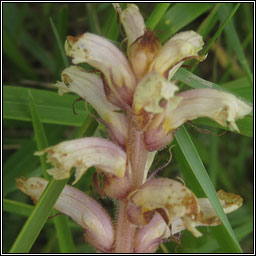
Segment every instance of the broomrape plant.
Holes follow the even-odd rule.
[[[174,238],[185,228],[197,237],[203,235],[195,227],[220,225],[220,221],[207,198],[198,198],[181,182],[166,178],[148,177],[148,172],[157,151],[170,144],[177,129],[187,121],[202,117],[209,117],[223,126],[228,126],[232,130],[239,131],[235,121],[250,113],[251,107],[231,94],[213,89],[195,89],[177,93],[179,88],[170,80],[185,60],[192,59],[202,61],[207,57],[198,55],[204,44],[201,36],[193,31],[182,32],[175,35],[162,45],[156,35],[147,28],[137,6],[132,4],[122,11],[118,3],[114,5],[127,36],[127,57],[106,38],[89,33],[74,37],[68,36],[65,45],[66,54],[72,58],[73,65],[62,71],[62,81],[55,84],[60,95],[70,92],[76,93],[87,102],[92,105],[97,112],[109,135],[109,139],[92,137],[66,141],[35,153],[39,155],[47,153],[47,159],[54,167],[47,172],[58,180],[68,178],[75,167],[75,184],[92,165],[103,178],[102,187],[96,184],[103,194],[118,201],[118,211],[115,223],[106,210],[94,199],[74,187],[66,185],[55,205],[56,209],[69,216],[85,230],[85,240],[101,252],[130,253],[154,253],[160,244],[170,238]],[[48,183],[45,179],[37,177],[17,179],[17,187],[37,202]],[[229,213],[239,208],[242,204],[242,197],[219,190],[217,195],[225,213]],[[89,72],[77,65],[81,63],[87,63],[96,69],[100,74]]]

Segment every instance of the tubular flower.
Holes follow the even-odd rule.
[[[111,135],[120,145],[124,145],[127,134],[127,123],[125,118],[123,114],[116,112],[120,110],[119,108],[108,101],[105,94],[102,80],[95,74],[87,72],[83,69],[77,66],[71,66],[62,71],[62,82],[57,82],[55,85],[58,89],[59,94],[62,95],[69,92],[73,92],[77,94],[87,102],[92,105],[99,115],[108,129]]]
[[[112,174],[120,178],[124,176],[126,168],[126,155],[124,151],[119,147],[110,141],[102,138],[84,138],[63,142],[57,145],[48,148],[40,152],[36,152],[36,155],[41,155],[48,152],[47,160],[54,165],[53,169],[48,170],[48,173],[56,179],[65,179],[70,176],[71,168],[74,167],[76,168],[75,176],[75,180],[73,184],[77,182],[86,171],[89,167],[94,166],[101,171]]]
[[[148,172],[158,150],[169,144],[172,140],[177,129],[187,121],[202,117],[210,118],[223,126],[227,126],[232,130],[240,131],[235,122],[251,112],[252,107],[231,94],[213,89],[196,89],[180,92],[178,87],[171,79],[185,61],[193,58],[202,62],[206,57],[199,54],[204,44],[202,36],[193,31],[179,32],[162,45],[155,33],[146,28],[143,18],[137,6],[131,3],[123,11],[116,2],[114,7],[118,14],[127,36],[127,50],[126,55],[106,38],[89,33],[74,37],[68,35],[65,45],[66,54],[71,58],[73,64],[62,72],[61,80],[55,84],[60,95],[71,92],[76,94],[91,105],[97,112],[100,120],[106,127],[110,140],[93,137],[67,141],[35,153],[37,155],[47,154],[47,159],[54,167],[47,172],[56,179],[65,179],[70,177],[71,169],[75,168],[75,184],[90,167],[94,166],[97,171],[93,181],[100,195],[106,195],[118,201],[118,211],[115,225],[106,211],[93,199],[71,186],[66,186],[54,207],[69,216],[85,230],[85,239],[101,252],[130,253],[153,253],[162,242],[186,229],[197,237],[202,236],[196,226],[219,225],[220,221],[207,198],[197,198],[192,191],[177,181],[164,178],[148,178]],[[41,178],[20,179],[17,182],[17,187],[37,201],[48,182]],[[242,205],[242,197],[219,190],[217,195],[226,214],[237,209]],[[77,65],[85,62],[94,68],[95,72],[88,72]],[[102,182],[98,182],[98,173],[102,175]]]
[[[198,237],[202,235],[195,227],[198,226],[213,226],[221,224],[219,219],[207,198],[196,198],[192,191],[191,191],[182,184],[174,180],[163,178],[157,178],[146,182],[139,189],[134,191],[128,196],[129,200],[128,212],[129,220],[133,223],[139,225],[146,225],[144,231],[143,227],[140,232],[152,232],[147,230],[154,222],[155,224],[154,215],[158,213],[161,215],[167,226],[170,226],[171,236],[185,229],[189,230],[194,236]],[[220,190],[221,191],[216,192],[225,213],[229,213],[241,207],[243,199],[240,196]],[[161,231],[162,229],[163,222],[158,218],[158,224]],[[155,232],[158,232],[157,227]]]
[[[74,187],[66,185],[63,190],[54,207],[56,209],[65,214],[69,216],[79,225],[84,229],[85,235],[85,239],[90,243],[96,248],[104,252],[110,252],[113,246],[115,234],[114,226],[112,220],[107,212],[98,202]],[[20,178],[16,180],[17,186],[19,189],[32,198],[34,202],[37,202],[47,185],[48,181],[42,178],[37,177],[33,177],[28,179]]]

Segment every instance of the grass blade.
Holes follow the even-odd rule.
[[[223,3],[218,3],[212,10],[205,20],[202,22],[197,31],[197,33],[199,33],[204,38],[209,34],[211,30],[214,26],[218,19],[216,18],[216,14],[218,10],[222,4]]]
[[[29,173],[36,169],[36,168],[39,164],[39,159],[32,154],[36,151],[36,147],[34,139],[29,139],[31,140],[26,141],[19,150],[12,155],[4,162],[3,169],[3,195],[4,197],[9,193],[17,189],[16,187],[15,180],[18,176],[25,176]]]
[[[28,63],[23,55],[18,48],[15,41],[12,39],[8,32],[4,28],[3,30],[3,52],[7,57],[27,78],[32,78],[30,79],[36,80],[36,76],[33,69]]]
[[[4,211],[16,214],[20,214],[18,215],[29,217],[32,212],[34,208],[34,206],[27,204],[12,200],[7,199],[3,199],[3,209]]]
[[[119,28],[117,22],[117,12],[113,9],[115,8],[111,8],[111,10],[109,12],[102,30],[103,30],[103,35],[107,38],[113,41],[116,41],[118,38],[119,32]]]
[[[52,19],[53,18],[50,18],[50,22],[54,35],[56,39],[59,50],[61,54],[64,66],[67,67],[69,66],[69,62],[64,50],[63,44],[60,37],[57,29]]]
[[[58,240],[59,244],[60,253],[76,253],[76,249],[74,243],[71,231],[69,227],[68,222],[69,220],[67,216],[63,215],[58,215],[60,216],[57,216],[53,219],[56,230]],[[57,213],[57,211],[55,209],[53,214]]]
[[[53,92],[44,90],[23,88],[24,87],[8,86],[4,86],[3,91],[3,113],[4,119],[20,120],[25,121],[31,121],[30,110],[28,100],[28,92],[30,89],[33,94],[34,99],[37,111],[41,122],[43,123],[74,126],[80,126],[83,122],[87,115],[84,105],[82,102],[76,104],[76,109],[77,115],[74,114],[72,110],[72,104],[78,97],[74,95],[65,95],[60,97],[57,92]]]
[[[54,222],[58,237],[60,252],[75,252],[75,249],[70,230],[68,227],[67,223],[68,219],[64,216],[60,216],[56,218],[54,218]],[[39,151],[44,149],[48,147],[48,144],[46,136],[43,125],[41,123],[35,107],[34,99],[32,94],[30,90],[29,93],[29,100],[32,119],[35,135],[37,146],[37,148]],[[44,155],[39,157],[41,158],[40,159],[43,173],[44,177],[48,179],[50,177],[47,172],[46,163],[46,156]],[[58,211],[54,211],[54,215],[56,212]]]
[[[154,29],[164,15],[171,4],[172,3],[160,3],[158,4],[157,4],[154,10],[149,17],[146,22],[146,27],[150,28],[151,30],[155,30]]]
[[[251,86],[253,85],[253,79],[252,74],[247,61],[241,44],[235,28],[233,22],[230,22],[225,28],[225,32],[227,36],[227,39],[234,52],[235,52],[239,61],[246,73]],[[218,14],[221,21],[223,22],[226,18],[230,12],[231,6],[230,4],[223,4],[219,10],[218,9]],[[237,3],[236,7],[238,5]]]
[[[101,35],[101,30],[99,22],[98,17],[95,6],[95,3],[86,3],[85,6],[86,6],[86,10],[89,21],[90,26],[90,30],[91,32],[96,34]]]
[[[222,208],[218,199],[213,185],[211,181],[196,149],[191,139],[184,126],[182,126],[176,133],[175,137],[184,155],[192,170],[194,175],[199,183],[202,189],[208,198],[224,226],[223,230],[218,234],[222,237],[226,239],[225,247],[221,248],[226,252],[241,253],[242,251],[228,220]]]
[[[37,113],[35,105],[33,96],[31,91],[29,91],[29,102],[31,115],[34,131],[35,138],[37,146],[37,150],[40,151],[48,147],[48,144],[44,128],[41,122]],[[43,175],[46,179],[49,179],[50,176],[49,175],[47,172],[46,161],[46,156],[44,155],[42,156],[40,156],[40,160],[42,169]]]
[[[202,51],[202,55],[206,54],[210,48],[213,43],[214,42],[215,42],[218,37],[219,37],[223,30],[227,25],[230,21],[240,6],[240,3],[238,3],[233,9],[230,13],[225,19],[221,25],[211,39],[208,43],[204,48]]]
[[[28,32],[24,31],[23,31],[20,36],[20,40],[23,47],[37,60],[51,72],[54,73],[56,68],[55,65],[55,61],[53,57],[42,47],[40,43],[31,36]]]
[[[183,68],[180,68],[175,74],[173,78],[174,79],[180,81],[185,84],[186,84],[191,87],[197,89],[202,88],[206,88],[215,89],[231,93],[240,98],[248,104],[250,104],[253,102],[249,102],[244,98],[241,97],[243,96],[235,92],[237,91],[231,87],[228,88],[227,86],[224,87],[209,81],[205,80],[202,78],[197,76],[191,72]]]
[[[213,5],[209,3],[177,3],[171,7],[165,14],[164,16],[159,23],[156,28],[156,30],[162,31],[165,33],[159,33],[159,38],[163,41],[167,40],[169,38],[182,28],[190,23],[198,17],[210,9]]]

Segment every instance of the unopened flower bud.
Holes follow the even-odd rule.
[[[158,51],[161,46],[161,44],[159,40],[156,36],[150,29],[146,30],[144,34],[140,37],[128,47],[128,57],[138,81],[144,76],[148,69],[150,64],[153,60]]]

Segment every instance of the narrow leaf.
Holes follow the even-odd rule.
[[[163,32],[159,34],[159,38],[160,36],[161,41],[165,41],[173,35],[178,31],[193,21],[201,15],[210,9],[213,5],[209,3],[177,3],[171,7],[165,14],[164,16],[159,23],[156,28],[156,30],[161,31]]]
[[[164,15],[171,4],[172,3],[159,3],[158,5],[157,3],[155,8],[149,17],[146,22],[146,27],[150,28],[151,30],[155,30],[154,29]]]
[[[56,230],[57,231],[60,250],[60,252],[75,252],[74,244],[72,238],[72,236],[67,224],[67,220],[68,219],[63,216],[54,219],[54,222]],[[37,150],[42,150],[48,147],[48,144],[44,128],[40,120],[36,110],[33,96],[31,91],[29,91],[29,100],[32,119],[35,136],[37,144]],[[43,173],[44,177],[49,179],[49,176],[47,172],[46,163],[46,156],[44,155],[39,157],[41,158],[40,159]],[[58,211],[54,211],[54,213],[56,212]]]
[[[41,122],[44,123],[64,125],[73,126],[80,126],[83,122],[87,115],[85,109],[84,104],[80,103],[75,104],[77,115],[73,114],[72,107],[73,102],[78,98],[74,95],[65,95],[60,97],[57,92],[53,92],[44,90],[23,88],[23,87],[8,86],[4,86],[3,91],[3,117],[6,119],[18,120],[27,121],[31,121],[30,109],[28,101],[28,91],[31,90],[33,94],[36,109],[38,113]]]
[[[7,199],[3,199],[3,209],[4,211],[16,214],[20,214],[18,215],[29,217],[32,212],[34,208],[32,205],[27,204],[12,200]]]
[[[52,19],[53,18],[50,18],[50,22],[54,35],[56,39],[59,50],[61,54],[64,66],[67,67],[69,66],[69,62],[64,50],[64,47],[60,37],[57,29]]]
[[[226,238],[226,243],[225,248],[222,249],[226,252],[241,253],[242,251],[228,220],[226,216],[216,195],[215,189],[211,181],[196,149],[191,139],[184,126],[182,126],[176,133],[175,137],[186,159],[190,166],[193,173],[200,185],[202,189],[208,198],[224,226],[222,233],[221,231],[222,236]]]
[[[86,3],[86,10],[89,21],[90,26],[90,30],[91,32],[96,34],[101,35],[101,30],[98,17],[95,6],[95,3]]]
[[[37,112],[36,109],[33,96],[31,91],[29,91],[29,101],[31,114],[34,131],[37,148],[38,151],[42,150],[48,147],[48,144],[44,128],[41,122]],[[42,156],[40,156],[40,160],[43,174],[46,179],[49,179],[49,175],[47,174],[46,161],[46,156],[44,155]]]
[[[233,22],[232,21],[226,26],[225,27],[225,34],[226,32],[228,42],[236,54],[239,61],[246,73],[251,86],[253,85],[253,79],[252,74],[250,69],[245,55],[241,44],[238,36]],[[218,9],[218,14],[221,21],[224,22],[230,14],[231,6],[230,4],[223,4],[219,10]]]
[[[32,67],[30,66],[25,58],[18,48],[16,43],[11,37],[8,32],[4,29],[3,32],[3,52],[10,61],[13,62],[13,63],[27,78],[36,79],[36,76]]]

